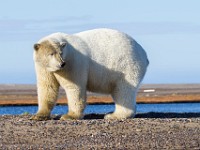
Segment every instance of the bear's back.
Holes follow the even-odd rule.
[[[142,59],[147,59],[146,53],[143,49],[133,38],[126,34],[116,30],[103,28],[101,29],[97,29],[81,32],[74,35],[77,36],[81,38],[82,40],[86,42],[89,48],[88,53],[89,53],[91,58],[97,62],[109,68],[119,68],[119,63],[124,66],[128,62],[134,63],[136,61],[147,61]]]
[[[84,41],[86,42],[90,49],[93,55],[98,54],[98,55],[95,57],[99,56],[99,54],[104,54],[107,55],[107,54],[112,55],[119,55],[115,53],[122,53],[125,51],[132,49],[131,46],[132,46],[131,43],[133,40],[132,38],[125,34],[121,32],[114,30],[110,29],[106,29],[102,28],[104,29],[98,29],[90,30],[82,32],[75,34],[75,35],[79,37]],[[126,46],[127,48],[123,47]]]

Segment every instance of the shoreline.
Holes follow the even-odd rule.
[[[175,103],[186,102],[200,102],[200,84],[143,84],[138,91],[137,99],[137,103],[172,103],[177,102]],[[22,84],[0,84],[0,106],[13,105],[37,105],[37,96],[36,85]],[[88,92],[88,98],[87,103],[90,104],[112,104],[113,102],[112,98],[111,97],[107,95],[99,94]],[[61,88],[59,91],[59,94],[57,102],[58,105],[63,105],[67,104],[67,99],[65,95],[65,91]]]

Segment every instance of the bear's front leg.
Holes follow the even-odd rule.
[[[63,115],[60,119],[60,120],[77,119],[82,119],[84,117],[83,113],[86,103],[86,90],[82,88],[80,88],[76,86],[74,88],[66,89],[65,89],[67,94],[68,102],[68,110],[69,110],[67,114]]]
[[[45,82],[41,83],[38,83],[38,90],[37,88],[38,96],[38,112],[29,119],[33,120],[37,120],[40,121],[45,120],[49,120],[50,118],[51,111],[53,108],[55,104],[57,98],[59,87],[58,83],[47,82],[43,83]]]

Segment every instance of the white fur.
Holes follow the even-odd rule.
[[[66,62],[66,66],[64,69],[54,72],[50,72],[36,62],[36,71],[38,83],[38,90],[44,90],[38,92],[39,102],[39,109],[38,114],[50,113],[51,109],[47,109],[48,102],[55,103],[56,96],[57,92],[48,92],[49,88],[53,87],[53,91],[57,91],[60,84],[65,89],[68,99],[69,110],[68,114],[63,116],[61,119],[74,118],[81,118],[83,115],[83,111],[85,107],[86,95],[86,91],[88,91],[111,94],[114,100],[116,107],[114,113],[106,115],[105,118],[108,119],[118,118],[118,119],[131,117],[135,115],[136,107],[136,92],[145,74],[148,64],[147,55],[143,49],[136,41],[126,34],[115,30],[107,29],[96,29],[78,33],[73,35],[69,35],[62,33],[54,33],[40,40],[38,44],[48,40],[52,45],[59,43],[67,42],[67,43],[60,56]]]

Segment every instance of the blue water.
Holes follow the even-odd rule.
[[[137,104],[137,113],[159,112],[165,113],[169,112],[170,113],[200,113],[200,103],[169,103],[167,104]],[[37,112],[38,107],[36,106],[1,106],[0,109],[0,115],[13,114],[22,114],[26,112],[27,113],[33,114]],[[107,113],[114,111],[114,105],[110,104],[112,105],[88,105],[85,110],[85,114],[96,113],[102,114]],[[68,107],[67,106],[57,105],[59,106],[55,106],[52,112],[52,114],[64,114],[68,111]]]

